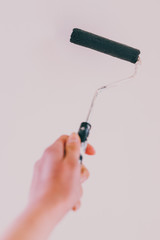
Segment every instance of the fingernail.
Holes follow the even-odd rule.
[[[69,143],[74,142],[79,142],[79,138],[78,134],[77,134],[74,132],[69,136],[68,141]]]

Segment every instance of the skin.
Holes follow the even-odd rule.
[[[43,240],[47,239],[54,228],[61,219],[71,210],[75,211],[80,208],[81,202],[80,202],[83,192],[82,187],[82,183],[87,180],[89,176],[89,172],[85,166],[79,163],[80,149],[80,139],[78,134],[74,133],[69,136],[65,135],[61,136],[50,146],[45,150],[41,158],[35,163],[34,172],[29,195],[28,203],[24,210],[2,237],[1,240]],[[89,143],[86,149],[86,154],[92,155],[96,154],[94,149]]]

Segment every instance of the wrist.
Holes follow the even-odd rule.
[[[30,199],[30,201],[28,203],[27,208],[32,209],[34,209],[36,207],[42,210],[43,214],[45,212],[55,212],[57,210],[56,212],[60,212],[65,214],[66,213],[70,210],[71,210],[70,204],[70,200],[66,198],[61,198],[56,194],[52,193],[52,197],[51,198],[51,194],[46,194],[39,197],[33,198],[35,199]]]
[[[52,203],[46,199],[40,199],[42,200],[37,200],[34,202],[30,202],[26,207],[24,213],[25,214],[33,215],[35,217],[33,218],[41,219],[45,219],[45,221],[49,221],[55,224],[59,222],[59,220],[63,218],[67,213],[69,210],[66,206],[66,204],[62,202],[52,202]]]

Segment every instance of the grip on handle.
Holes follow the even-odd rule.
[[[81,164],[83,159],[82,153],[85,152],[87,144],[85,143],[87,143],[87,139],[89,135],[91,127],[91,125],[87,122],[82,122],[79,129],[78,133],[80,137],[81,141],[81,147],[80,160]]]

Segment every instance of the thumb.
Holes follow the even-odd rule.
[[[66,144],[66,161],[72,165],[76,164],[77,165],[79,159],[80,153],[80,143],[81,143],[79,135],[76,133],[72,133],[68,138]]]

